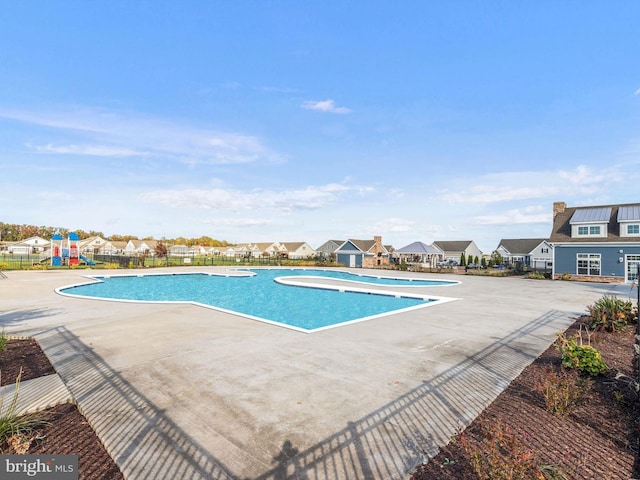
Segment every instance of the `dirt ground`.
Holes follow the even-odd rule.
[[[561,367],[561,353],[553,345],[522,372],[490,406],[431,460],[417,469],[410,480],[442,479],[453,480],[477,478],[471,463],[472,455],[481,451],[484,459],[494,458],[496,453],[507,454],[511,457],[504,469],[513,467],[526,472],[523,477],[500,476],[495,474],[486,478],[611,479],[638,478],[639,412],[636,394],[629,388],[623,379],[616,380],[616,374],[638,377],[638,370],[634,371],[633,348],[635,329],[634,325],[621,333],[596,333],[591,338],[591,344],[598,349],[611,370],[592,379],[575,407],[565,416],[552,415],[547,410],[543,394],[538,387],[550,372],[565,372],[576,380],[582,380],[576,371]],[[567,337],[578,334],[579,319],[567,332]],[[494,473],[499,470],[500,461],[495,461]]]
[[[78,478],[84,480],[123,480],[124,477],[115,463],[107,452],[88,422],[75,405],[67,404],[54,407],[44,412],[46,423],[22,438],[17,446],[20,452],[16,451],[15,443],[4,442],[0,447],[0,453],[7,454],[21,453],[32,454],[69,454],[78,455]],[[10,340],[0,354],[1,386],[14,383],[22,368],[21,382],[56,372],[34,339]]]

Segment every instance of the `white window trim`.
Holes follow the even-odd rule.
[[[593,276],[602,276],[602,267],[601,254],[587,253],[576,253],[576,275]],[[587,273],[579,273],[579,260],[587,260]],[[598,274],[592,274],[592,261],[597,261],[598,265]]]
[[[576,225],[572,225],[572,238],[603,238],[607,237],[607,224],[578,224]],[[592,228],[596,227],[599,229],[599,234],[591,233]],[[587,233],[578,233],[581,228],[587,228]]]

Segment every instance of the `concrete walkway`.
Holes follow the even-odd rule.
[[[55,288],[83,281],[83,271],[10,272],[0,282],[0,325],[10,335],[34,335],[50,359],[63,383],[128,479],[401,479],[416,465],[437,452],[459,429],[469,423],[535,358],[594,301],[606,293],[635,298],[630,286],[447,275],[434,277],[464,281],[456,287],[420,287],[418,291],[459,298],[453,302],[324,331],[306,334],[195,306],[170,304],[131,304],[69,298],[55,294]]]

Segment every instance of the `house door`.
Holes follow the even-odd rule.
[[[356,267],[356,256],[352,254],[353,255],[349,255],[349,267]]]
[[[640,255],[626,255],[625,263],[627,264],[625,269],[626,275],[625,282],[638,282],[640,270]]]

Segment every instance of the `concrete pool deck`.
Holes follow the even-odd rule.
[[[635,291],[624,285],[446,275],[421,276],[464,282],[452,287],[407,287],[412,290],[460,300],[308,334],[192,305],[121,303],[63,297],[53,289],[84,281],[83,276],[95,270],[8,271],[0,283],[0,326],[8,335],[28,335],[36,338],[101,440],[128,479],[391,479],[408,478],[407,472],[433,454],[455,434],[457,429],[469,423],[534,359],[595,300],[608,293],[635,299]],[[214,271],[214,267],[191,267],[166,271]],[[417,276],[412,273],[392,272],[398,276]],[[164,269],[145,270],[156,274]]]

